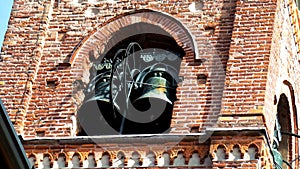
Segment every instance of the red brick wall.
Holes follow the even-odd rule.
[[[14,4],[10,23],[2,51],[3,64],[1,76],[6,77],[1,80],[5,83],[2,87],[0,92],[9,113],[13,121],[17,118],[16,128],[27,137],[33,137],[38,132],[45,132],[45,136],[65,136],[70,135],[71,117],[76,111],[76,104],[81,104],[80,100],[74,101],[72,84],[84,70],[77,70],[75,65],[67,65],[72,56],[77,54],[82,44],[96,31],[117,18],[121,18],[124,13],[142,9],[149,9],[154,11],[166,13],[190,30],[182,35],[173,34],[178,43],[185,49],[187,54],[182,61],[180,76],[184,76],[184,81],[180,83],[176,93],[179,100],[175,103],[172,124],[172,133],[189,133],[192,126],[198,127],[201,133],[206,127],[211,126],[215,123],[220,109],[226,61],[227,61],[235,9],[235,0],[226,1],[220,0],[218,2],[206,1],[202,10],[194,12],[189,11],[190,2],[184,1],[155,2],[147,1],[140,2],[130,1],[120,1],[116,3],[110,3],[103,1],[95,3],[75,3],[67,1],[38,3],[39,2],[27,2],[19,0]],[[179,39],[189,35],[195,39],[196,56],[191,51],[191,44],[185,44]],[[196,77],[202,74],[208,76],[206,84],[199,84]],[[90,16],[89,11],[96,12]],[[30,74],[26,75],[29,70]]]
[[[177,88],[178,101],[175,102],[171,127],[171,133],[190,133],[192,128],[196,128],[196,132],[204,132],[207,127],[233,128],[242,127],[266,127],[271,140],[261,140],[260,148],[263,158],[260,163],[267,169],[272,162],[265,158],[271,155],[266,151],[262,152],[272,140],[274,121],[277,110],[277,102],[282,92],[287,96],[292,113],[291,117],[292,131],[297,134],[298,120],[296,109],[300,101],[299,94],[299,25],[299,14],[293,0],[285,1],[265,0],[256,1],[252,0],[230,0],[204,1],[203,8],[193,13],[189,9],[192,2],[188,1],[133,1],[125,0],[114,3],[104,1],[93,3],[62,0],[54,1],[35,2],[22,0],[15,0],[0,58],[0,95],[18,132],[28,138],[39,135],[52,137],[61,136],[71,136],[72,118],[82,101],[81,96],[74,94],[73,82],[78,79],[84,79],[89,61],[85,59],[89,51],[101,43],[101,38],[93,42],[93,36],[100,35],[106,40],[115,31],[124,26],[112,27],[106,27],[119,19],[130,18],[127,24],[139,22],[142,17],[134,17],[138,12],[144,14],[141,10],[154,11],[150,18],[144,17],[144,21],[158,26],[166,30],[186,52],[181,64],[180,74],[184,79]],[[248,167],[258,167],[252,163],[226,163],[214,161],[213,168]],[[211,154],[215,151],[214,147],[226,142],[233,145],[229,140],[237,142],[238,138],[226,137],[215,137],[211,146]],[[296,147],[291,147],[292,156],[299,156]],[[207,76],[207,80],[204,85],[198,77]],[[292,139],[292,145],[296,145],[298,140]],[[177,28],[182,34],[176,34]],[[240,142],[245,139],[240,136]],[[160,23],[160,19],[165,22]]]
[[[52,8],[49,3],[44,5],[37,2],[15,1],[11,15],[9,25],[3,45],[1,56],[1,77],[2,85],[0,94],[11,117],[11,119],[15,124],[17,131],[21,132],[23,129],[27,112],[30,111],[30,103],[34,85],[36,81],[38,70],[40,66],[44,46],[45,36],[47,31],[49,20],[46,14],[49,12],[45,8]],[[41,13],[45,11],[44,15]]]
[[[227,65],[227,70],[224,93],[222,103],[222,109],[221,113],[224,117],[219,119],[219,126],[225,127],[232,126],[248,126],[255,127],[264,126],[264,122],[262,117],[262,111],[265,99],[265,93],[269,62],[274,22],[274,17],[276,10],[276,1],[263,0],[261,1],[237,1],[233,32],[232,37],[229,55],[229,59]],[[224,118],[227,114],[229,118]]]
[[[299,125],[298,120],[297,105],[299,105],[299,96],[297,95],[299,92],[299,61],[299,50],[297,41],[297,29],[299,29],[299,25],[296,26],[294,22],[295,19],[299,19],[298,9],[293,1],[286,1],[289,3],[283,2],[279,3],[277,10],[276,17],[276,21],[274,26],[275,30],[274,31],[273,38],[267,83],[265,107],[266,125],[272,138],[272,127],[274,124],[274,116],[277,112],[279,101],[280,96],[283,94],[288,98],[288,102],[290,110],[290,115],[288,118],[291,124],[291,132],[297,134]],[[295,137],[290,137],[289,144],[296,145],[289,147],[290,157],[284,157],[289,159],[287,160],[292,160],[293,158],[298,156],[298,141]],[[296,166],[299,164],[293,164]]]

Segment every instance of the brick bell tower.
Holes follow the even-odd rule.
[[[156,1],[101,0],[15,0],[0,57],[0,95],[18,134],[22,136],[25,149],[30,162],[37,168],[129,168],[133,167],[152,168],[186,168],[229,169],[234,168],[261,169],[299,167],[298,116],[300,82],[299,49],[300,36],[298,2],[293,0],[163,0]]]

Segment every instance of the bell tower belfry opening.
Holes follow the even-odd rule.
[[[298,2],[294,0],[277,1],[273,0],[248,1],[230,0],[142,1],[118,0],[51,0],[47,1],[27,0],[15,0],[9,20],[9,24],[0,53],[0,95],[18,135],[23,136],[22,143],[29,161],[37,168],[57,168],[61,167],[76,168],[199,168],[207,169],[236,168],[299,168],[299,111],[300,71],[299,67],[300,37]]]
[[[168,132],[171,123],[173,106],[176,99],[176,88],[179,81],[179,71],[182,58],[185,54],[184,50],[178,45],[173,37],[161,28],[157,26],[145,23],[136,23],[123,28],[113,34],[111,39],[107,42],[108,46],[113,46],[96,59],[92,57],[93,65],[90,69],[90,82],[88,86],[85,90],[85,99],[77,114],[82,129],[79,135],[125,134],[146,134],[163,133]],[[137,31],[134,35],[122,40],[118,41],[119,37],[131,31]],[[99,126],[96,129],[95,125]]]

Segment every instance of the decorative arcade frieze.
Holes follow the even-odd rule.
[[[107,137],[84,137],[68,138],[46,139],[35,139],[25,140],[25,147],[27,155],[31,163],[35,165],[37,169],[56,168],[130,168],[134,167],[147,168],[195,168],[212,168],[214,164],[222,163],[224,161],[237,163],[250,162],[259,163],[258,157],[261,152],[256,143],[248,143],[244,145],[238,144],[212,144],[210,140],[202,143],[198,142],[201,136],[190,136],[181,140],[174,139],[176,136],[138,136],[134,137],[118,136],[109,136]]]

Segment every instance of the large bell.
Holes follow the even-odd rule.
[[[77,116],[81,127],[81,131],[77,135],[95,135],[110,134],[115,133],[111,126],[107,123],[110,121],[106,119],[113,119],[112,107],[110,101],[110,89],[111,87],[110,82],[110,78],[109,73],[101,76],[96,77],[91,84],[90,90],[83,104],[77,112]],[[97,127],[94,125],[97,124]]]
[[[172,97],[175,88],[171,85],[172,83],[164,76],[165,72],[154,72],[152,77],[147,78],[143,84],[143,88],[142,95],[135,100],[133,101],[133,105],[135,105],[135,107],[140,107],[145,110],[145,109],[150,107],[149,103],[158,103],[163,101],[168,103],[172,105],[175,99],[173,95]]]

